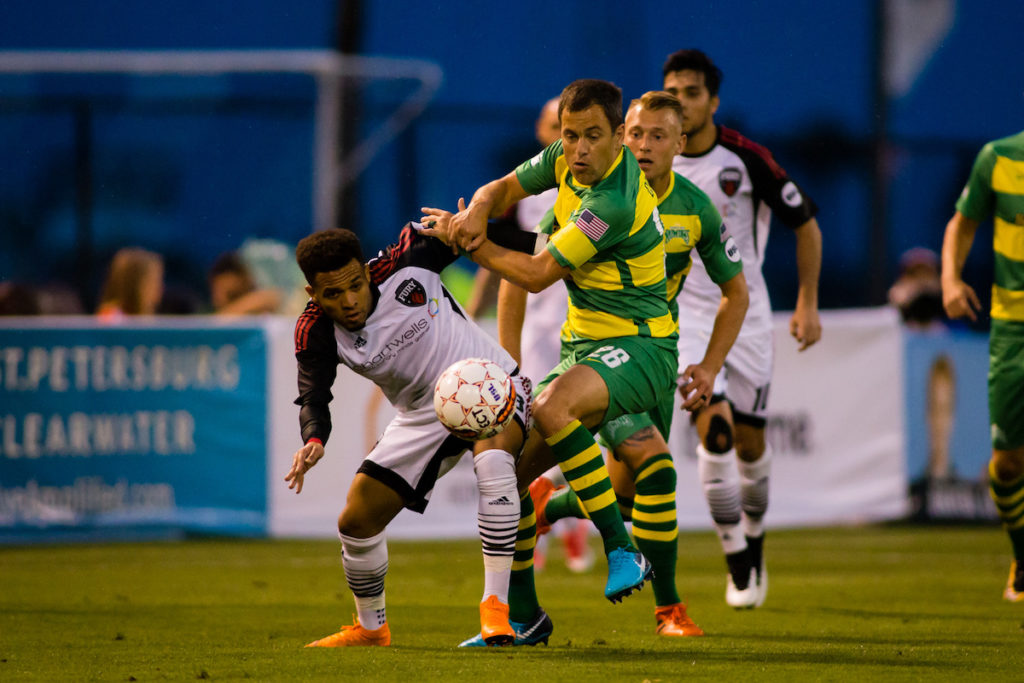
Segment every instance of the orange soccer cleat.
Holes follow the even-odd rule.
[[[306,647],[341,647],[364,646],[389,646],[391,642],[391,636],[389,628],[386,623],[378,629],[372,630],[365,629],[357,620],[354,624],[343,626],[339,632],[309,643]]]
[[[540,476],[531,483],[529,487],[529,493],[534,506],[536,519],[536,532],[538,537],[549,532],[552,525],[548,521],[544,512],[546,505],[553,493],[563,488],[564,485],[556,487],[553,483],[544,476]]]
[[[681,603],[657,608],[655,613],[657,624],[656,631],[657,635],[672,636],[702,636],[705,632],[687,615],[685,603]]]
[[[492,595],[480,604],[481,637],[487,646],[498,646],[511,645],[515,638],[515,633],[509,622],[509,606],[499,600],[497,596]]]

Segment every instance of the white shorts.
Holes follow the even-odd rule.
[[[357,470],[379,481],[396,491],[410,510],[421,513],[425,510],[436,481],[454,467],[464,453],[472,450],[474,443],[454,436],[439,422],[432,402],[416,410],[401,412],[388,424],[379,440]],[[513,419],[523,428],[524,435],[529,430],[532,389],[529,378],[516,374],[513,379],[517,396],[516,412]]]
[[[716,377],[713,392],[715,396],[723,396],[731,403],[736,420],[752,422],[757,425],[764,424],[773,367],[774,349],[774,331],[770,328],[748,332],[745,328],[729,352],[722,370]],[[699,363],[704,356],[710,335],[710,329],[688,329],[681,327],[679,341],[679,370],[680,374],[688,365]]]

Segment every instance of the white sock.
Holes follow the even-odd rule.
[[[739,529],[742,515],[739,472],[737,467],[735,450],[731,449],[724,454],[712,454],[701,445],[697,445],[698,473],[716,532],[719,537],[723,550],[727,555],[742,551],[746,548],[746,539]]]
[[[739,460],[738,469],[741,480],[740,485],[744,532],[747,537],[757,537],[763,535],[764,531],[763,519],[768,507],[769,495],[769,479],[772,454],[770,448],[766,446],[766,450],[757,461],[750,463]]]
[[[509,581],[520,515],[520,502],[517,486],[514,458],[510,453],[497,449],[491,449],[474,455],[474,468],[477,478],[479,492],[478,507],[478,525],[484,558],[484,601],[493,594],[503,603],[508,604]]]
[[[388,555],[384,532],[368,538],[361,539],[339,534],[343,545],[342,555],[344,571],[347,583],[353,594],[359,622],[366,629],[375,630],[386,624],[384,582],[388,567]]]

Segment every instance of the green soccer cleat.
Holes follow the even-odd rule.
[[[621,548],[617,548],[608,553],[609,572],[605,590],[605,597],[615,604],[631,594],[635,590],[642,589],[644,582],[653,576],[653,568],[649,561],[638,551]]]
[[[533,646],[539,643],[548,644],[549,637],[553,631],[553,623],[542,607],[530,622],[509,622],[515,633],[515,637],[512,646]],[[459,647],[489,647],[481,635],[477,634],[459,644]]]

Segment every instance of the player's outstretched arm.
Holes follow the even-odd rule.
[[[944,309],[950,318],[968,317],[972,322],[977,320],[976,312],[981,310],[980,300],[972,288],[962,280],[962,269],[972,245],[979,221],[967,217],[957,211],[947,224],[944,236],[941,257],[942,262],[941,283]]]
[[[498,341],[521,366],[522,361],[521,342],[523,324],[525,317],[527,294],[526,290],[503,279],[499,284],[497,311]]]
[[[444,241],[470,252],[478,248],[486,239],[487,221],[502,214],[515,203],[527,196],[515,173],[512,172],[477,189],[468,206],[461,197],[458,203],[459,211],[447,221],[443,228],[445,232]],[[423,206],[424,220],[442,210]]]
[[[796,242],[796,256],[799,287],[795,309],[790,321],[790,333],[799,343],[798,351],[803,351],[820,340],[822,332],[818,308],[818,287],[821,264],[822,240],[819,226],[815,218],[811,218],[795,230]]]
[[[316,440],[311,440],[295,452],[291,468],[285,477],[289,489],[295,489],[296,494],[301,493],[304,480],[304,474],[310,470],[324,455],[324,446]]]
[[[749,294],[744,274],[740,271],[734,276],[720,285],[722,298],[705,354],[700,363],[689,366],[683,370],[682,376],[686,382],[680,386],[680,392],[683,399],[682,409],[691,411],[706,406],[711,396],[716,376],[724,364],[725,360],[741,329],[749,303]]]

